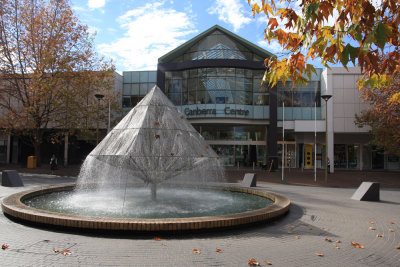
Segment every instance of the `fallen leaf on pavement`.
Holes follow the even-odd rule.
[[[56,253],[60,252],[60,250],[55,248],[53,248],[53,251]]]
[[[200,254],[200,251],[198,249],[194,249],[193,248],[192,253],[199,254]]]
[[[362,245],[360,245],[360,244],[355,242],[351,242],[351,245],[355,247],[355,248],[359,248],[363,249],[366,248]]]
[[[373,221],[371,221],[370,224],[375,224],[375,222]]]
[[[394,232],[394,230],[393,229],[389,229],[389,232]]]
[[[335,247],[336,249],[340,249],[340,247],[336,245]]]
[[[216,252],[221,253],[222,251],[222,250],[218,248],[217,247]]]
[[[70,255],[73,253],[69,250],[64,250],[64,251],[60,253],[63,255]]]
[[[325,241],[330,242],[331,242],[333,241],[329,238],[327,237],[326,236]]]
[[[400,246],[397,246],[396,249],[400,249]]]
[[[264,262],[268,265],[272,265],[272,263],[266,260]]]
[[[289,234],[292,234],[292,232],[290,231],[286,232]]]
[[[298,236],[295,236],[296,239],[300,239],[300,236],[296,235]]]
[[[161,241],[162,239],[163,238],[155,237],[154,236],[154,240],[157,241]]]
[[[9,245],[3,244],[2,244],[1,248],[4,250],[9,248]]]
[[[395,224],[395,222],[391,221],[390,224]]]
[[[317,256],[322,257],[324,256],[324,254],[318,253],[316,253]]]
[[[253,258],[248,261],[248,265],[253,266],[260,266],[260,263]]]
[[[338,240],[334,242],[338,243],[342,243],[341,242],[340,240]]]
[[[377,237],[384,237],[384,235],[380,234],[378,234]]]
[[[369,227],[370,230],[375,230],[377,229],[373,227]]]

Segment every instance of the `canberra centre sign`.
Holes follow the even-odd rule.
[[[247,109],[242,109],[232,108],[228,106],[227,106],[222,110],[221,110],[214,108],[194,108],[196,109],[186,108],[184,110],[184,114],[188,117],[192,116],[213,115],[217,116],[217,114],[220,115],[224,114],[224,118],[226,116],[248,116],[251,112]]]

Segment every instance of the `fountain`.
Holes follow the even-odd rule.
[[[216,153],[207,145],[203,138],[184,117],[156,85],[122,120],[87,157],[81,169],[78,181],[78,188],[92,188],[127,187],[127,183],[140,180],[150,185],[152,199],[156,200],[156,191],[157,185],[164,183],[171,179],[180,183],[200,183],[223,182],[223,168]]]
[[[156,85],[121,121],[98,145],[88,156],[82,166],[76,185],[66,185],[30,190],[12,195],[4,199],[2,205],[3,212],[12,217],[39,223],[79,228],[88,228],[112,230],[157,231],[196,230],[236,226],[272,219],[287,212],[291,202],[285,197],[263,190],[223,184],[224,180],[224,173],[219,157]]]

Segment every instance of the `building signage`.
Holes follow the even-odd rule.
[[[184,114],[187,116],[210,115],[215,115],[217,114],[217,110],[215,108],[209,109],[211,108],[206,108],[202,109],[197,107],[196,109],[185,108],[184,110]],[[223,114],[228,115],[237,115],[248,116],[250,112],[248,109],[234,109],[228,106],[223,109]]]

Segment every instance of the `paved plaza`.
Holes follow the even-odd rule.
[[[253,258],[263,266],[268,266],[267,261],[274,266],[400,266],[400,220],[400,188],[381,188],[381,202],[361,202],[350,199],[356,188],[339,188],[270,183],[262,182],[259,186],[291,198],[292,204],[289,214],[277,221],[252,227],[205,233],[188,233],[181,235],[151,234],[147,235],[137,234],[83,233],[68,231],[43,229],[14,222],[0,213],[0,244],[8,244],[8,249],[0,250],[0,266],[249,266],[248,261]],[[0,186],[0,200],[13,193],[41,186],[74,182],[76,178],[47,175],[31,174],[21,174],[25,187],[13,188]],[[68,249],[72,253],[66,256],[60,253]],[[351,242],[357,243],[364,248],[354,247]],[[200,253],[193,253],[195,249]]]

